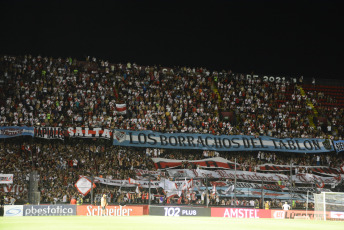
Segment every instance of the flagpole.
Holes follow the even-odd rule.
[[[307,194],[306,207],[306,216],[308,216],[308,213],[307,215],[308,211],[308,200],[309,190],[307,190]]]
[[[93,198],[94,200],[93,194],[93,190],[94,178],[92,174],[91,177],[91,205],[93,205]]]
[[[148,199],[149,197],[148,202],[149,207],[151,204],[151,174],[149,174],[149,195]]]
[[[236,163],[237,165],[236,161],[236,157],[235,159],[235,174],[234,189],[234,205],[236,208],[236,185],[237,181],[236,170]]]
[[[206,201],[206,206],[208,209],[208,176],[206,173],[206,196],[204,200]]]

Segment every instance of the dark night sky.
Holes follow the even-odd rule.
[[[164,66],[184,65],[189,66],[201,66],[216,70],[229,69],[235,72],[275,75],[298,76],[333,79],[342,77],[341,68],[343,64],[343,53],[342,18],[338,1],[323,0],[300,1],[220,1],[214,0],[207,3],[192,1],[87,1],[24,1],[14,0],[8,1],[0,0],[1,45],[0,54],[40,54],[45,56],[62,57],[72,56],[81,59],[88,55],[116,62],[135,62],[140,65],[149,65],[160,64]]]

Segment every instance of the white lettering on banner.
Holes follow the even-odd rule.
[[[196,170],[182,169],[166,169],[170,176],[177,177],[185,177],[189,178],[202,177],[212,178],[235,179],[235,177],[240,180],[257,181],[274,182],[283,181],[287,182],[290,181],[289,176],[281,174],[271,173],[259,173],[247,171],[241,171],[237,170],[235,174],[233,170],[202,170],[198,169],[196,174]],[[317,176],[313,174],[298,174],[292,176],[292,180],[296,183],[307,183],[311,184],[317,182],[321,188],[323,184],[337,184],[342,181],[342,177],[325,177]]]
[[[309,153],[324,152],[329,152],[334,148],[329,141],[324,139],[286,138],[281,139],[264,136],[257,137],[241,135],[222,135],[200,134],[170,133],[165,133],[146,131],[114,130],[115,134],[113,140],[114,145],[164,148],[183,149],[203,149],[221,151],[248,151],[265,150],[272,151],[295,152],[305,152]],[[120,136],[116,135],[120,132]]]
[[[25,216],[29,216],[38,214],[39,215],[59,214],[73,214],[73,209],[71,208],[64,208],[61,206],[57,206],[56,208],[52,208],[49,206],[46,208],[37,208],[37,209],[32,206],[30,210],[30,208],[25,210]]]
[[[180,211],[180,208],[170,207],[166,207],[164,208],[165,212],[165,216],[172,216],[176,217],[181,215],[179,215]]]
[[[108,216],[130,216],[130,212],[134,211],[132,210],[134,209],[127,208],[123,208],[121,205],[118,209],[117,206],[113,206],[115,207],[108,207],[107,206],[105,215]],[[100,211],[102,211],[100,206],[94,207],[89,205],[88,207],[87,205],[87,216],[101,216],[102,212]]]
[[[182,216],[196,216],[197,215],[197,211],[195,210],[182,210]]]
[[[67,130],[68,133],[70,137],[78,137],[91,138],[95,137],[102,138],[111,139],[112,135],[112,134],[111,130],[107,129],[97,128],[93,128],[73,127],[69,127]]]
[[[135,184],[129,184],[129,180],[118,180],[106,179],[98,177],[95,177],[95,183],[100,183],[114,186],[129,187],[134,187],[138,186],[136,184],[138,184],[142,187],[145,188],[149,188],[149,183],[152,189],[153,188],[158,188],[160,185],[160,181],[154,181],[150,183],[146,182],[148,181],[140,180],[135,180]]]
[[[259,218],[257,214],[258,210],[254,209],[235,209],[229,208],[231,209],[226,209],[224,213],[224,217],[235,218]]]

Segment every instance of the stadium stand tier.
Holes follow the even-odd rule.
[[[59,127],[65,129],[69,127],[98,128],[114,130],[150,131],[165,133],[262,136],[277,138],[311,138],[343,141],[344,109],[344,86],[319,85],[313,78],[313,83],[305,83],[303,77],[268,77],[251,74],[240,74],[229,71],[211,71],[204,68],[141,66],[134,63],[114,64],[88,56],[84,62],[71,58],[56,58],[27,55],[21,56],[2,55],[0,59],[0,127]],[[112,180],[151,180],[147,175],[143,176],[143,171],[153,175],[156,170],[155,181],[167,180],[181,183],[180,190],[170,196],[159,186],[118,186],[99,182],[94,189],[95,203],[102,194],[107,194],[110,203],[149,203],[147,193],[151,190],[151,202],[158,204],[166,203],[204,205],[204,199],[209,205],[264,206],[267,200],[269,208],[280,208],[285,199],[292,202],[294,208],[305,208],[306,195],[322,191],[344,191],[341,176],[344,172],[343,154],[332,151],[314,154],[264,151],[235,151],[193,150],[115,146],[110,140],[93,138],[86,139],[68,138],[66,133],[64,140],[26,137],[4,138],[0,140],[0,174],[13,174],[13,185],[3,185],[0,194],[7,202],[28,203],[29,172],[37,171],[39,175],[38,190],[40,194],[40,203],[69,203],[73,197],[82,199],[75,185],[80,176],[93,177]],[[207,170],[225,169],[220,167],[201,166],[194,162],[214,158],[226,160],[241,172],[289,175],[315,175],[317,179],[305,182],[289,180],[268,182],[247,180],[243,177],[236,181],[232,178],[194,178],[190,187],[186,177],[177,178],[169,175],[167,169],[160,169],[156,163],[157,157],[174,161],[182,160],[172,169]],[[92,202],[89,193],[83,197],[83,202]],[[334,178],[338,182],[324,183],[326,178]],[[234,183],[239,183],[233,192],[233,187]]]

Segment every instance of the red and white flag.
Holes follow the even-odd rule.
[[[76,182],[75,186],[79,192],[85,196],[90,192],[92,185],[92,183],[90,179],[84,176],[80,176],[79,180]],[[97,187],[96,186],[93,182],[93,188]]]
[[[140,185],[139,181],[135,181],[137,180],[130,178],[128,179],[129,183],[129,184],[133,184]]]
[[[340,167],[341,172],[344,174],[344,162]]]
[[[127,109],[126,104],[116,104],[116,110],[118,114],[126,114]]]
[[[160,180],[159,186],[163,188],[164,192],[165,193],[167,198],[168,198],[172,197],[176,195],[180,196],[181,194],[181,192],[178,188],[177,184],[174,182],[163,178],[163,179]]]
[[[182,185],[182,191],[187,190],[188,191],[191,187],[192,189],[193,183],[193,179],[191,179],[187,181],[185,177],[185,180]]]
[[[140,192],[139,186],[140,185],[136,186],[136,188],[135,192],[138,193]]]

